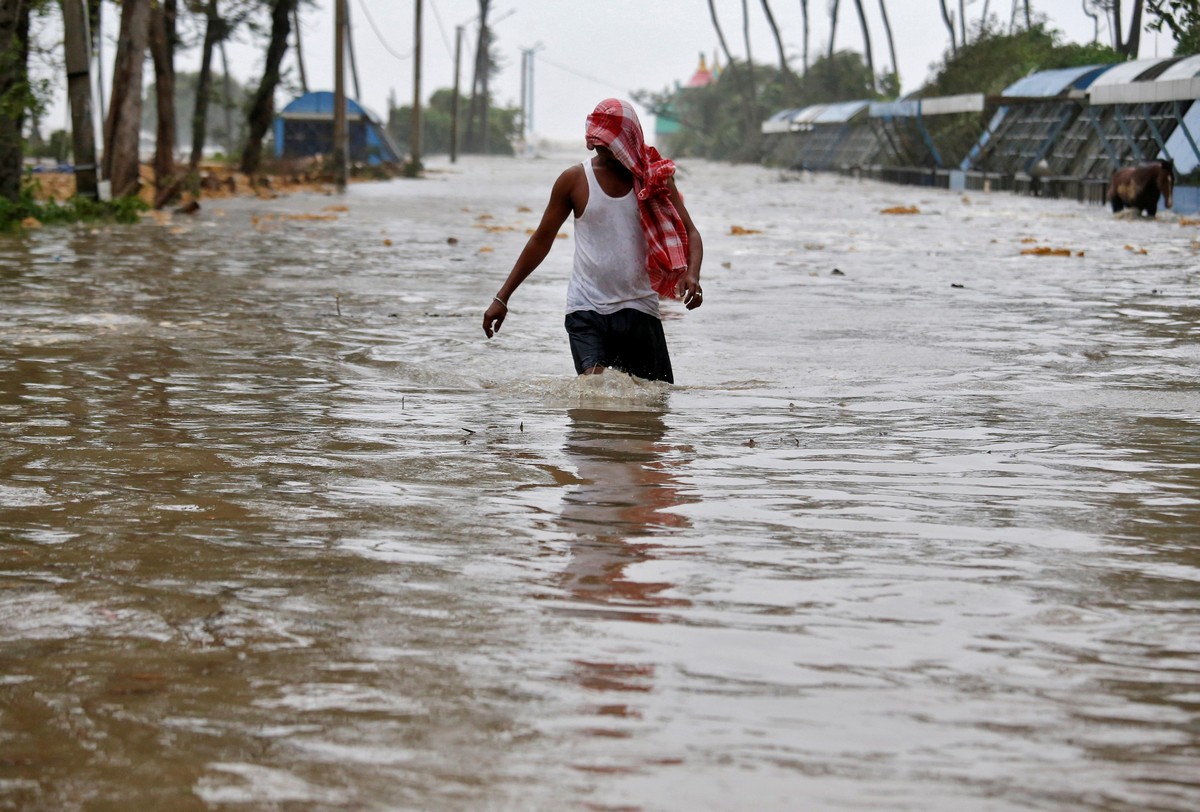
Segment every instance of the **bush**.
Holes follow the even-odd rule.
[[[113,222],[123,224],[138,223],[140,213],[149,209],[149,205],[136,196],[121,198],[107,202],[75,197],[61,204],[53,200],[39,201],[36,196],[38,185],[36,181],[26,181],[16,202],[0,197],[0,229],[8,231],[20,229],[25,220],[32,218],[43,224],[60,224],[82,222]]]

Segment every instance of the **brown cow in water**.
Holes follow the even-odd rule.
[[[1171,208],[1173,203],[1174,168],[1171,160],[1157,160],[1130,167],[1125,167],[1114,172],[1107,193],[1107,198],[1111,205],[1114,213],[1120,212],[1126,207],[1137,210],[1139,214],[1145,213],[1152,218],[1156,216],[1159,199],[1161,195],[1167,208]]]

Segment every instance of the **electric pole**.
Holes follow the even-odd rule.
[[[453,164],[457,161],[459,112],[460,104],[460,69],[463,26],[456,26],[455,50],[454,55],[454,76],[452,98],[451,126],[450,139],[450,159]]]
[[[414,80],[411,125],[411,158],[406,174],[410,177],[417,177],[421,170],[421,73],[422,51],[422,0],[415,0],[414,36]]]
[[[347,184],[347,127],[344,68],[345,56],[344,52],[346,15],[345,10],[346,0],[335,0],[335,31],[333,137],[333,156],[335,180],[338,192],[345,192]]]

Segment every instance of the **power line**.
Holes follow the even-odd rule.
[[[540,61],[545,63],[560,70],[580,78],[587,80],[611,90],[620,87],[616,83],[599,79],[593,76],[588,75],[563,65],[557,63],[541,55]]]
[[[435,3],[430,0],[430,7],[432,11],[445,46],[447,50],[447,54],[453,57],[453,48],[448,37],[440,14]]]
[[[412,52],[403,55],[398,53],[388,45],[375,22],[371,16],[368,8],[363,0],[359,0],[359,4],[363,11],[371,27],[384,49],[391,55],[399,60],[406,60],[412,58]]]

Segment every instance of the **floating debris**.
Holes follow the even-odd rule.
[[[1047,246],[1040,246],[1038,247],[1025,249],[1020,252],[1022,255],[1045,256],[1062,256],[1069,257],[1073,254],[1072,249],[1066,248],[1055,248]]]
[[[919,209],[915,204],[910,206],[895,206],[884,209],[879,213],[889,215],[913,215],[921,213]]]
[[[761,230],[747,228],[737,225],[732,225],[730,231],[730,235],[735,236],[739,236],[761,234]]]
[[[831,271],[831,275],[836,276],[845,276],[844,272],[837,268],[835,268]]]
[[[1137,247],[1127,244],[1123,247],[1127,250],[1134,253],[1144,255],[1148,254],[1148,250],[1143,247]]]

